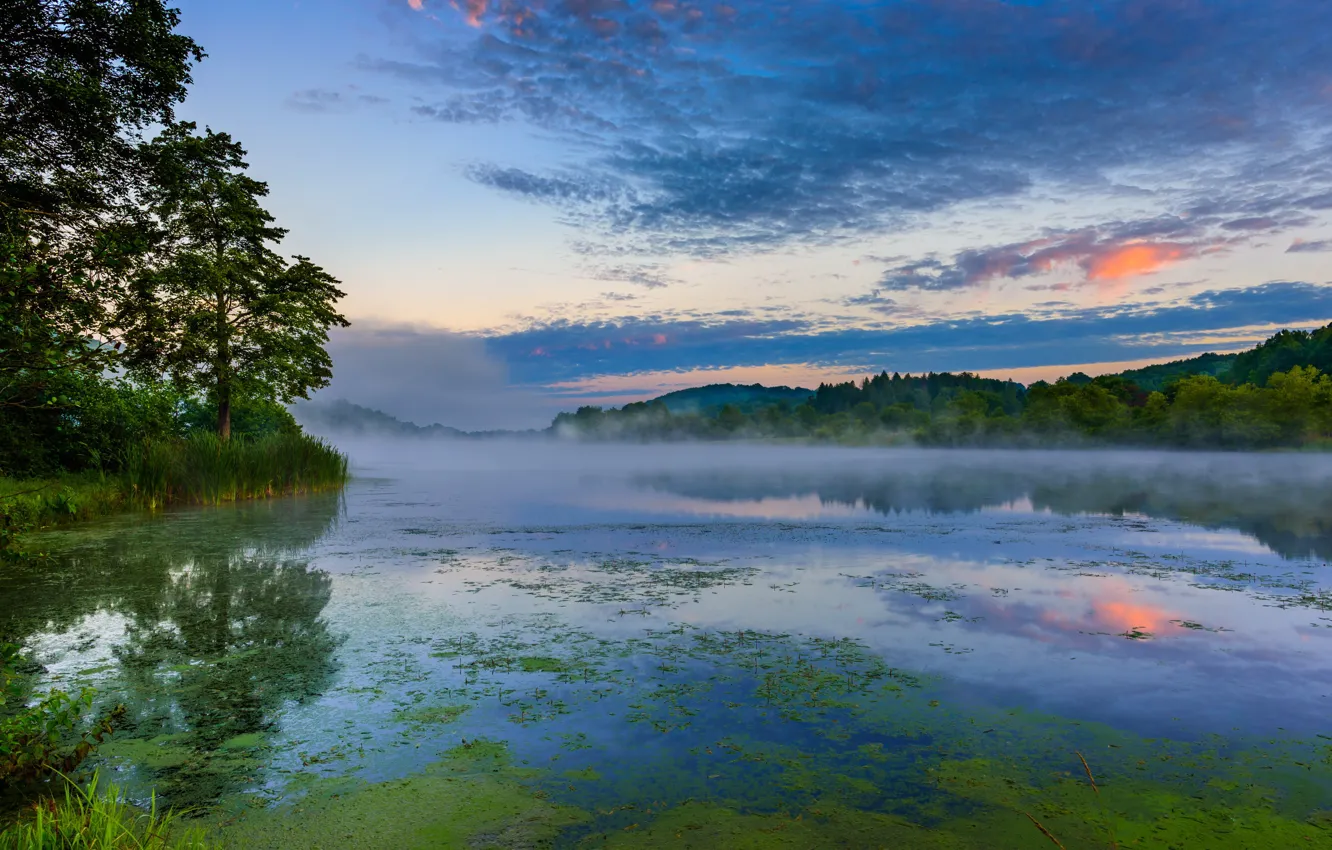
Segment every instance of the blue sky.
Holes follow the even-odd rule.
[[[182,2],[183,28],[209,51],[182,115],[233,133],[248,147],[254,175],[267,181],[291,251],[308,254],[343,280],[354,329],[335,342],[335,358],[364,356],[428,386],[501,382],[532,403],[492,424],[514,424],[587,399],[624,400],[715,379],[805,384],[878,370],[970,370],[1025,379],[1247,346],[1276,328],[1332,321],[1332,38],[1332,4],[1307,0],[1191,0],[823,2],[640,0],[233,0],[227,3]],[[447,419],[452,402],[442,402],[412,415]],[[366,394],[371,376],[330,389]]]

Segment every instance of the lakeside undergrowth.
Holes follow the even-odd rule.
[[[0,549],[8,549],[21,532],[107,515],[124,509],[155,509],[175,505],[214,505],[235,501],[315,492],[342,487],[348,477],[347,457],[321,439],[298,433],[223,441],[209,433],[195,433],[181,439],[148,443],[129,452],[123,471],[115,474],[86,472],[41,479],[0,478]]]
[[[86,788],[66,780],[63,796],[46,798],[32,804],[17,822],[0,831],[0,850],[156,850],[208,850],[221,846],[208,840],[200,827],[185,824],[177,812],[158,812],[155,798],[145,810],[126,803],[121,789],[113,784],[102,785],[98,774],[94,773]]]

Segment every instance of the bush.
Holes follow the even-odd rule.
[[[79,732],[84,712],[91,708],[94,691],[85,688],[76,698],[60,690],[53,690],[33,706],[24,705],[23,677],[19,671],[19,646],[0,642],[0,788],[19,782],[43,778],[53,772],[71,771],[81,763],[124,716],[126,709],[119,705],[94,722],[90,728]]]
[[[123,466],[131,447],[147,440],[169,439],[180,434],[176,413],[180,397],[167,386],[64,372],[48,382],[33,407],[0,407],[0,474],[21,478],[45,477],[88,470],[118,472]]]

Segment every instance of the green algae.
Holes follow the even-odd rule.
[[[463,716],[473,706],[466,704],[458,705],[439,705],[414,707],[410,709],[400,709],[394,712],[394,720],[414,725],[428,725],[453,723]]]
[[[534,791],[523,783],[533,771],[513,767],[508,751],[503,743],[476,741],[451,749],[439,762],[408,778],[373,784],[355,780],[329,779],[309,781],[302,799],[261,810],[244,811],[215,825],[215,833],[227,847],[240,850],[366,847],[422,848],[506,848],[547,846],[562,829],[586,817],[577,810],[546,801],[542,791]]]
[[[760,814],[743,812],[709,803],[691,802],[667,810],[651,819],[632,823],[615,831],[586,836],[576,845],[582,847],[635,848],[734,848],[738,850],[758,850],[762,848],[919,848],[923,850],[950,850],[974,845],[963,844],[951,835],[927,829],[892,815],[852,810],[832,804],[795,813]]]
[[[569,670],[565,663],[559,659],[545,656],[529,656],[518,659],[520,671],[527,673],[541,672],[556,673],[563,673]]]
[[[1156,781],[1117,777],[1095,783],[1088,766],[1082,775],[1072,772],[1045,777],[1044,782],[1015,768],[984,759],[943,762],[930,772],[952,794],[985,804],[986,812],[975,820],[991,837],[990,846],[1003,850],[1030,846],[1030,832],[1024,842],[1020,829],[1025,819],[1031,829],[1035,822],[1069,848],[1103,846],[1168,848],[1219,847],[1259,850],[1296,847],[1332,847],[1332,828],[1313,811],[1298,815],[1280,810],[1278,790],[1254,782],[1251,777],[1232,782],[1218,779],[1184,788]]]

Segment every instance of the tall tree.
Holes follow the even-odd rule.
[[[105,365],[107,350],[94,342],[108,330],[109,304],[144,242],[134,216],[134,199],[148,175],[139,156],[139,139],[145,128],[173,120],[173,107],[184,97],[192,65],[204,56],[194,41],[175,32],[179,15],[160,0],[0,0],[0,409],[58,404],[49,391],[49,378],[73,367],[96,373]]]
[[[329,383],[332,363],[324,347],[329,327],[349,325],[334,305],[344,295],[334,277],[301,255],[289,263],[272,248],[287,235],[260,203],[269,188],[246,174],[245,150],[227,134],[207,130],[200,136],[194,123],[171,125],[147,147],[155,169],[154,186],[147,199],[158,230],[155,253],[159,259],[135,279],[118,319],[127,343],[127,361],[136,369],[168,373],[182,390],[202,390],[217,407],[217,434],[228,440],[232,402],[238,395],[287,403]]]

